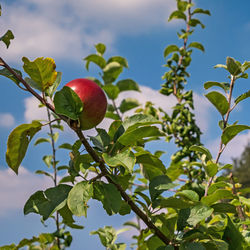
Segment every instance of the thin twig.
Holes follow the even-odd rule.
[[[224,120],[224,116],[223,118],[223,129],[222,134],[227,126],[229,118],[230,113],[232,110],[231,106],[232,94],[234,86],[235,80],[236,80],[234,76],[231,76],[231,79],[229,92],[228,99],[229,107]],[[215,163],[217,164],[218,163],[222,153],[224,150],[226,146],[224,144],[223,146],[222,137],[220,141],[219,150],[216,159]],[[213,181],[214,177],[210,177],[210,178],[207,185],[205,191],[205,195],[203,196],[207,196],[209,187],[210,187]]]

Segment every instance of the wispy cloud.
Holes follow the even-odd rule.
[[[42,176],[37,175],[29,171],[23,167],[20,167],[18,176],[10,169],[0,169],[0,193],[1,201],[0,212],[0,216],[5,216],[9,212],[18,209],[22,209],[25,203],[29,197],[31,195],[38,190],[43,190],[47,187],[52,186],[52,181],[48,177]]]
[[[15,119],[13,115],[9,113],[0,113],[0,127],[3,127],[8,128],[13,127],[15,123]]]
[[[49,56],[57,59],[79,60],[87,54],[95,43],[102,42],[110,46],[115,42],[117,37],[121,34],[139,34],[149,30],[156,26],[163,25],[166,23],[166,19],[176,3],[164,0],[129,0],[125,1],[109,0],[105,1],[101,0],[95,0],[91,1],[83,0],[71,0],[70,2],[65,0],[56,0],[52,1],[46,0],[20,0],[19,2],[15,1],[11,3],[7,1],[7,5],[3,6],[4,11],[1,20],[1,33],[8,29],[12,29],[16,37],[7,51],[2,43],[1,47],[1,56],[15,62],[24,55],[32,58],[40,56]]]

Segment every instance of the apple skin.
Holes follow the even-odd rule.
[[[79,97],[82,100],[83,104],[83,110],[81,115],[80,116],[80,125],[82,130],[87,130],[92,128],[99,124],[103,119],[105,115],[107,107],[107,100],[106,96],[104,92],[94,81],[88,79],[78,78],[80,79],[75,79],[69,82],[64,86],[66,86],[70,87]]]

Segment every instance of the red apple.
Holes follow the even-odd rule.
[[[75,93],[79,96],[83,103],[83,109],[82,113],[80,117],[80,121],[81,129],[83,130],[87,130],[92,128],[99,124],[103,119],[105,115],[107,107],[107,100],[104,92],[95,82],[88,79],[76,79],[67,83],[66,86],[67,86],[73,89]]]

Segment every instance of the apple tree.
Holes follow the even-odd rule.
[[[249,125],[239,124],[230,120],[230,115],[238,104],[250,96],[249,90],[234,98],[234,90],[237,86],[237,81],[247,79],[250,62],[246,61],[242,63],[231,57],[227,57],[224,64],[218,64],[214,67],[224,69],[226,82],[208,81],[204,83],[204,88],[209,91],[204,95],[222,117],[219,123],[221,134],[218,154],[214,156],[200,141],[201,132],[195,120],[192,90],[184,89],[189,77],[188,68],[191,62],[193,50],[205,51],[204,46],[199,42],[192,40],[192,35],[198,25],[205,29],[205,25],[198,19],[200,15],[211,15],[208,10],[196,8],[192,0],[185,1],[177,0],[177,9],[171,13],[168,20],[179,19],[183,20],[184,26],[177,34],[182,43],[180,47],[175,44],[167,45],[163,53],[166,71],[162,77],[163,83],[159,91],[162,95],[173,96],[177,101],[170,114],[161,108],[157,108],[149,100],[143,107],[137,99],[127,98],[118,103],[117,98],[124,91],[140,91],[140,87],[133,79],[123,79],[119,76],[128,66],[127,60],[120,56],[113,56],[109,58],[105,57],[106,46],[101,43],[95,45],[96,53],[84,57],[86,69],[94,66],[99,68],[99,77],[92,76],[88,78],[98,89],[93,94],[97,102],[101,99],[95,96],[99,90],[106,95],[108,102],[105,117],[111,120],[110,126],[106,129],[97,126],[104,116],[95,111],[90,112],[98,122],[88,127],[83,127],[90,121],[88,116],[82,116],[88,107],[87,102],[72,84],[57,90],[61,80],[61,72],[57,72],[55,61],[51,58],[38,58],[32,61],[23,56],[23,69],[14,69],[4,59],[0,57],[0,74],[14,82],[20,89],[37,98],[47,111],[48,121],[34,121],[28,124],[21,124],[12,131],[7,142],[6,163],[17,174],[32,138],[47,126],[49,130],[48,137],[38,138],[34,144],[49,143],[53,154],[42,157],[48,169],[37,170],[36,173],[45,175],[53,180],[53,186],[45,190],[39,190],[30,196],[24,206],[24,214],[37,213],[44,221],[51,219],[55,221],[55,231],[51,233],[43,233],[30,239],[23,239],[17,244],[12,244],[0,247],[0,249],[19,249],[25,247],[29,249],[64,249],[71,246],[72,239],[70,228],[83,229],[82,225],[75,224],[75,216],[87,216],[89,200],[93,199],[99,201],[108,215],[118,214],[123,216],[134,212],[138,222],[129,221],[124,224],[124,229],[117,231],[109,225],[98,229],[90,234],[98,235],[103,246],[107,249],[126,249],[126,243],[116,243],[117,235],[128,228],[137,229],[132,246],[138,249],[160,250],[187,249],[233,249],[250,249],[250,200],[242,195],[240,186],[231,171],[232,165],[222,163],[220,159],[226,146],[240,132],[250,129]],[[176,143],[176,151],[171,157],[169,165],[160,159],[164,151],[150,152],[146,147],[150,142],[159,140]],[[74,142],[57,145],[58,134],[63,132],[63,126],[68,126],[76,135],[78,139]],[[69,165],[61,165],[56,156],[56,150],[66,150],[70,151]],[[7,31],[0,39],[8,47],[14,37],[11,31]],[[95,126],[96,136],[86,137],[82,130]],[[106,98],[99,103],[100,108],[106,107]],[[58,175],[63,171],[67,173],[60,181]],[[90,91],[84,90],[85,99],[89,97]],[[228,175],[221,175],[226,168]],[[127,115],[130,110],[135,112],[131,115]],[[142,221],[146,227],[140,226]]]

